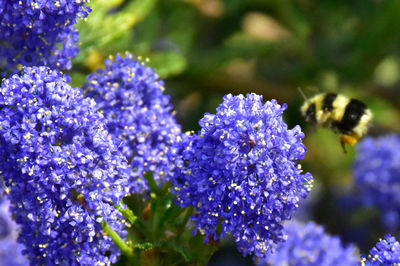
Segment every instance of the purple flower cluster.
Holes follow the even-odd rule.
[[[399,228],[400,224],[400,192],[400,137],[394,135],[377,138],[367,138],[362,141],[358,147],[358,154],[354,168],[354,173],[357,186],[362,192],[364,204],[379,207],[383,215],[383,222],[389,230],[395,230]]]
[[[269,254],[266,258],[259,263],[259,265],[296,265],[300,266],[304,265],[317,265],[334,266],[338,265],[345,266],[351,266],[359,264],[359,259],[356,248],[352,245],[344,247],[338,237],[332,236],[326,234],[323,227],[311,222],[305,224],[294,221],[285,224],[284,229],[287,235],[287,240],[279,245],[274,253]]]
[[[195,214],[193,218],[197,224],[197,230],[206,236],[205,241],[212,239],[216,240],[220,237],[217,228],[222,220],[221,238],[228,233],[232,233],[242,254],[254,254],[259,257],[264,257],[273,244],[284,240],[281,222],[290,219],[292,214],[297,208],[300,197],[306,197],[311,187],[312,177],[309,173],[303,174],[300,166],[296,161],[304,157],[306,150],[301,140],[304,136],[299,126],[289,129],[281,117],[286,106],[280,106],[274,99],[263,104],[261,96],[253,94],[234,96],[230,94],[225,96],[215,115],[207,113],[200,121],[201,131],[191,137],[187,143],[183,142],[182,163],[174,178],[174,192],[177,197],[177,202],[181,207],[195,206]]]
[[[361,260],[361,266],[373,266],[400,265],[400,243],[394,237],[389,234],[387,234],[384,239],[379,241],[376,245],[376,247],[373,247],[368,257],[364,256]]]
[[[27,258],[22,255],[23,245],[17,243],[18,229],[16,223],[12,220],[9,212],[9,208],[10,204],[8,200],[2,199],[4,200],[0,200],[0,265],[9,265],[20,266],[29,264]]]
[[[52,68],[61,69],[69,69],[71,66],[71,58],[75,57],[79,51],[79,33],[73,25],[77,23],[77,19],[86,17],[91,10],[84,6],[89,0],[64,0],[60,1],[36,0],[0,0],[0,69],[5,69],[13,71],[16,66],[20,64],[24,66],[46,65]]]
[[[140,61],[134,60],[132,55],[128,53],[125,58],[119,55],[113,60],[106,60],[106,68],[90,75],[85,88],[88,96],[93,97],[97,103],[97,107],[106,116],[108,129],[114,138],[115,143],[119,143],[120,149],[126,157],[133,170],[132,172],[135,182],[131,182],[131,192],[136,193],[148,189],[146,181],[143,177],[146,172],[152,172],[155,181],[161,185],[170,179],[173,171],[177,154],[177,145],[181,138],[181,130],[174,117],[169,96],[163,94],[164,84],[152,68],[144,66]]]
[[[109,236],[104,234],[101,224],[104,219],[117,232],[124,236],[124,225],[120,214],[114,207],[127,192],[128,170],[126,159],[118,150],[105,128],[104,116],[96,112],[95,103],[92,99],[84,98],[80,90],[69,86],[69,77],[46,67],[24,68],[20,75],[13,75],[2,83],[0,91],[0,167],[8,196],[12,204],[12,213],[22,230],[18,241],[26,246],[25,253],[33,265],[92,265],[109,264],[116,261],[119,251]]]

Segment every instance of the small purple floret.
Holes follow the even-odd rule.
[[[259,265],[278,265],[317,266],[321,265],[328,266],[334,266],[338,265],[345,266],[356,266],[359,262],[359,258],[357,250],[354,245],[343,246],[339,237],[335,236],[331,236],[326,233],[323,227],[318,225],[313,222],[309,222],[305,224],[296,221],[292,221],[284,224],[284,229],[287,236],[287,240],[277,246],[276,251],[265,258],[265,260],[260,261]]]
[[[370,253],[367,257],[363,256],[361,260],[361,266],[379,266],[384,265],[382,266],[396,265],[400,264],[400,243],[394,237],[389,234],[387,234],[384,239],[379,241],[376,245],[376,247],[373,247]]]
[[[195,214],[193,218],[197,225],[197,231],[205,235],[206,242],[210,239],[218,240],[219,236],[223,237],[228,233],[232,233],[240,251],[245,255],[252,254],[263,258],[273,245],[284,239],[281,222],[289,219],[298,206],[299,198],[305,198],[310,191],[312,180],[311,173],[303,174],[297,160],[305,158],[306,149],[302,142],[304,136],[299,126],[289,129],[281,117],[287,105],[281,106],[274,100],[262,103],[262,96],[253,94],[234,96],[230,94],[225,96],[215,115],[207,113],[200,121],[201,130],[182,144],[183,154],[182,163],[174,178],[174,192],[177,197],[177,202],[181,207],[195,206]],[[222,220],[222,234],[217,233],[217,228]]]
[[[109,236],[104,235],[101,224],[103,218],[119,235],[125,236],[123,220],[120,213],[114,207],[127,194],[128,170],[126,160],[113,143],[106,129],[104,117],[96,111],[94,99],[84,98],[81,91],[68,85],[69,77],[46,67],[24,68],[21,74],[12,76],[3,82],[0,89],[0,163],[5,189],[12,204],[11,210],[22,231],[18,240],[25,245],[24,253],[29,259],[32,265],[91,265],[110,264],[116,262],[119,251]]]
[[[178,153],[177,146],[182,137],[181,129],[175,118],[170,101],[170,97],[164,94],[164,83],[152,68],[145,66],[142,62],[135,60],[131,54],[127,53],[125,57],[117,55],[115,60],[106,60],[106,66],[104,70],[100,69],[88,77],[88,82],[85,87],[88,96],[93,97],[97,104],[96,108],[100,110],[106,118],[108,130],[112,135],[119,148],[127,158],[132,170],[130,189],[132,193],[138,193],[149,190],[147,183],[143,176],[150,171],[158,185],[162,185],[171,178],[175,167],[175,161]]]
[[[77,19],[86,17],[90,11],[90,8],[85,6],[88,0],[83,0],[79,1],[75,0],[52,1],[44,0],[0,0],[0,69],[8,70],[14,73],[18,65],[27,66],[45,65],[55,69],[67,69],[71,68],[71,59],[75,57],[79,52],[79,34],[74,25],[77,23]]]
[[[382,213],[383,223],[389,231],[400,230],[400,212],[399,214],[400,205],[400,137],[396,135],[391,135],[377,138],[373,138],[369,137],[364,139],[359,145],[357,150],[358,154],[354,167],[354,174],[356,183],[362,194],[364,204],[368,206],[375,206],[379,208]]]

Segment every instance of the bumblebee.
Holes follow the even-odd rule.
[[[307,122],[308,122],[330,128],[340,134],[340,141],[344,152],[346,152],[345,145],[348,144],[352,146],[357,143],[359,139],[363,137],[367,132],[369,124],[373,117],[372,113],[362,101],[355,99],[350,99],[340,94],[330,93],[320,93],[309,99],[307,99],[301,108],[301,111]]]

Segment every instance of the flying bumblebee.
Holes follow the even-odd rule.
[[[340,94],[330,93],[320,93],[309,99],[307,99],[301,108],[301,111],[307,122],[308,122],[330,128],[340,134],[340,141],[344,152],[346,153],[345,145],[348,144],[352,146],[357,143],[359,139],[363,137],[367,133],[368,125],[372,119],[373,116],[371,112],[364,103],[356,99],[350,99]]]

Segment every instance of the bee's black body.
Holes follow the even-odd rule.
[[[349,99],[343,95],[331,93],[321,93],[306,101],[302,108],[302,112],[308,122],[319,124],[323,126],[332,128],[335,131],[340,133],[342,144],[347,143],[353,145],[367,132],[368,124],[372,118],[372,114],[371,112],[364,103],[356,99]]]

